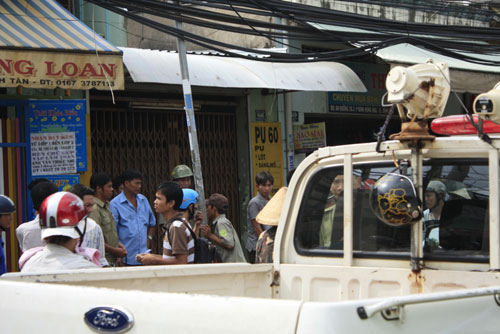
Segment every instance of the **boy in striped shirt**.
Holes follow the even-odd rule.
[[[154,208],[157,213],[161,214],[167,223],[165,226],[166,231],[163,244],[163,255],[151,254],[138,254],[136,257],[137,261],[145,265],[161,265],[186,264],[194,262],[195,246],[195,242],[189,229],[187,223],[179,209],[183,199],[183,193],[181,188],[176,182],[165,182],[160,185],[156,193],[156,198],[154,202]]]

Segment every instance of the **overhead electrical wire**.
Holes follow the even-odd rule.
[[[188,20],[187,15],[196,15],[195,19],[188,22],[191,24],[196,24],[220,30],[224,30],[242,33],[251,33],[248,30],[244,31],[238,31],[233,27],[216,22],[204,22],[199,18],[213,20],[223,20],[223,22],[230,22],[231,17],[228,15],[219,14],[209,11],[190,8],[186,8],[183,6],[168,5],[163,5],[168,10],[184,10],[184,13],[166,12],[162,13],[157,6],[150,9],[144,4],[159,3],[156,1],[135,1],[131,11],[137,12],[140,10],[145,13],[180,20],[184,22]],[[259,25],[268,28],[274,28],[275,30],[283,30],[291,32],[298,30],[293,27],[276,24],[269,24],[254,20],[249,19],[244,22],[254,27]],[[387,23],[398,25],[403,28],[388,27],[393,32],[411,33],[408,23],[394,22]],[[349,17],[349,25],[354,25],[358,27],[370,29],[371,28],[377,28],[372,25],[368,25],[365,23],[373,18],[363,17],[360,23],[353,22]],[[450,36],[450,26],[444,26],[445,32],[439,32],[433,27],[432,35]],[[424,25],[424,27],[417,27],[412,30],[422,33],[428,25]],[[296,20],[304,21],[308,20],[312,22],[313,18],[303,17],[296,17]],[[491,34],[497,32],[496,28],[492,31],[487,31],[488,38],[496,38]],[[323,20],[316,20],[320,23],[330,23],[333,21]],[[337,25],[343,25],[341,20],[335,20]],[[463,27],[453,27],[453,31],[463,29]],[[470,33],[472,27],[466,27],[465,31]],[[367,35],[362,38],[373,39],[373,36]],[[268,35],[278,34],[272,31],[267,32]],[[302,28],[303,33],[310,33],[311,29],[306,31]],[[123,1],[113,1],[117,4],[123,3]],[[103,4],[103,1],[94,1],[97,3]],[[343,12],[341,16],[349,15]],[[232,23],[238,23],[233,18]],[[470,38],[475,36],[466,36]]]
[[[224,24],[220,23],[221,19],[223,22],[238,23],[238,19],[229,15],[222,14],[196,8],[187,8],[184,6],[160,3],[161,7],[151,5],[152,2],[158,4],[158,1],[134,1],[133,5],[129,5],[129,10],[136,12],[140,11],[147,13],[164,17],[177,18],[183,21],[187,19],[189,15],[194,15],[199,24],[203,22],[199,19],[218,20],[218,22],[211,22],[211,27],[226,30],[233,29]],[[351,26],[355,26],[359,28],[377,28],[373,24],[369,24],[370,21],[381,21],[382,19],[363,16],[341,12],[340,17],[329,15],[328,20],[323,19],[309,15],[304,15],[302,9],[297,10],[303,17],[296,16],[298,15],[289,9],[288,13],[294,14],[296,20],[315,22],[327,24],[332,23],[334,18],[337,25]],[[429,25],[424,25],[414,24],[385,20],[385,29],[389,28],[394,32],[402,32],[407,33],[422,32],[429,28]],[[276,24],[271,24],[256,20],[249,19],[245,22],[254,26],[259,26],[290,31],[296,31],[295,27]],[[450,26],[437,26],[433,25],[431,34],[435,35],[450,36]],[[453,31],[462,30],[467,33],[471,33],[472,27],[459,27],[453,26]],[[492,34],[498,32],[497,28],[486,31],[487,36],[478,36],[482,38],[488,37],[495,38]],[[110,3],[120,4],[124,1],[107,1],[97,0],[92,2],[101,4]],[[348,24],[344,23],[346,15],[348,18]],[[353,21],[353,18],[361,19],[359,22]],[[317,7],[308,6],[316,11]],[[255,12],[247,11],[248,12],[257,15]],[[205,26],[210,25],[206,21]],[[274,34],[271,30],[268,34]],[[160,8],[165,7],[163,12]],[[287,1],[278,1],[281,3]],[[173,9],[178,12],[172,12]],[[302,31],[306,32],[302,27]],[[272,3],[272,0],[267,0]],[[246,2],[247,5],[251,2]],[[483,32],[486,29],[482,28]]]
[[[197,0],[172,1],[146,0],[125,1],[121,0],[86,0],[92,3],[157,30],[192,43],[206,49],[230,56],[243,57],[263,61],[286,62],[327,61],[365,56],[373,53],[382,48],[402,43],[412,44],[442,55],[478,64],[499,66],[500,62],[477,57],[472,54],[500,54],[500,29],[493,27],[486,27],[416,23],[399,21],[307,5],[281,0],[248,0],[244,1],[222,0],[201,1]],[[345,45],[343,50],[313,52],[296,46],[292,53],[284,53],[251,49],[189,32],[144,16],[144,14],[182,22],[188,27],[190,25],[237,34],[263,37],[275,42],[285,39],[306,42],[340,43]],[[394,1],[359,0],[349,2],[395,7],[411,10],[421,10],[427,13],[437,12],[446,8],[448,13],[462,13],[455,15],[472,20],[498,20],[500,16],[494,11],[457,5],[442,1],[414,1],[417,5],[412,7],[407,4]],[[292,49],[293,45],[286,45]],[[282,19],[287,21],[281,24]],[[237,50],[241,52],[228,51]]]

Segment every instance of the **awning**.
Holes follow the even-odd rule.
[[[431,59],[435,62],[443,62],[447,63],[450,69],[450,73],[451,87],[453,91],[462,93],[467,92],[474,94],[486,92],[493,88],[496,83],[500,82],[500,67],[483,65],[471,63],[448,57],[405,43],[385,48],[377,51],[376,55],[392,65],[403,64],[409,65],[421,63],[425,63],[427,59]],[[500,61],[500,56],[473,54],[466,54],[477,58]]]
[[[348,91],[365,92],[366,88],[356,74],[349,68],[343,64],[332,62],[298,63],[277,63],[257,61],[238,58],[192,54],[188,54],[187,58],[191,85],[230,88],[262,88],[307,91]],[[120,48],[123,52],[123,61],[134,82],[141,83],[173,84],[182,85],[179,62],[179,57],[177,53],[163,51],[128,48]]]
[[[93,88],[105,90],[110,86],[114,89],[124,89],[123,67],[121,51],[100,36],[84,24],[54,0],[5,0],[0,2],[0,81],[0,87],[54,88],[59,87],[66,89],[89,89]]]

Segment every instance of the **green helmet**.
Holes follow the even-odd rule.
[[[173,180],[189,177],[193,176],[192,170],[187,166],[185,165],[177,165],[173,170],[171,174]]]

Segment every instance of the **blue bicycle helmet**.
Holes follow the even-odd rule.
[[[181,206],[180,204],[180,208],[181,210],[185,210],[190,206],[188,205],[193,204],[197,203],[198,199],[198,194],[195,190],[187,188],[183,189],[182,188],[183,194],[183,198]]]
[[[0,195],[0,214],[9,214],[15,212],[16,210],[15,206],[12,200],[8,197],[4,195]]]

